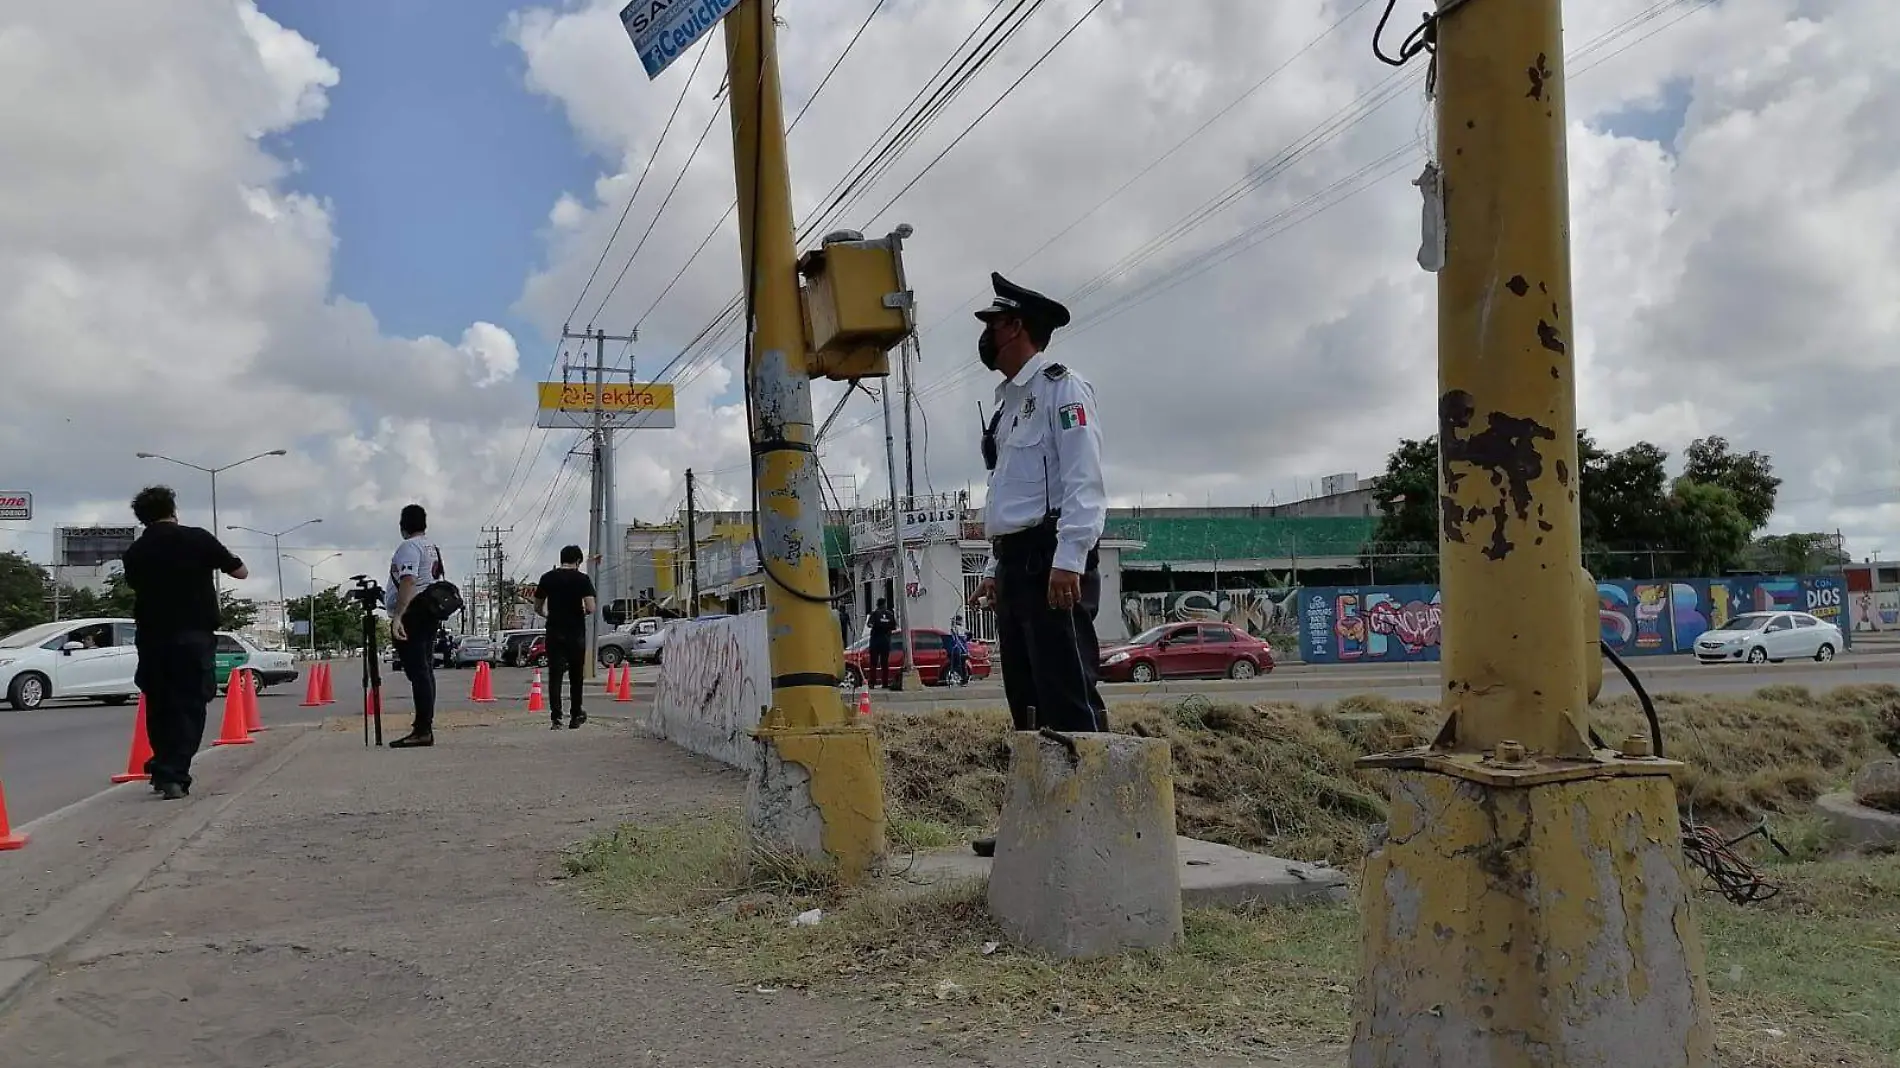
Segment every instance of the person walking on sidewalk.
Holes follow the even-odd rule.
[[[391,748],[432,747],[432,730],[436,696],[433,649],[440,622],[424,593],[434,584],[445,580],[446,574],[439,549],[427,536],[427,512],[420,504],[408,504],[400,511],[399,524],[403,539],[392,556],[385,605],[390,617],[390,635],[400,664],[411,685],[415,709],[411,733],[390,743]]]
[[[596,590],[588,576],[580,570],[584,554],[578,545],[568,545],[560,551],[560,566],[541,575],[537,587],[537,613],[546,619],[545,642],[549,666],[549,699],[553,729],[562,727],[562,681],[564,673],[571,677],[571,713],[568,729],[578,729],[587,719],[583,706],[583,676],[587,661],[586,638],[587,622],[597,609]]]
[[[1006,698],[1017,731],[1099,732],[1108,730],[1106,707],[1098,690],[1099,648],[1094,623],[1101,598],[1097,548],[1107,516],[1099,414],[1091,385],[1045,353],[1054,332],[1070,322],[1070,313],[1062,304],[992,273],[993,304],[975,314],[985,325],[977,344],[979,361],[1004,379],[996,389],[996,408],[982,435],[982,454],[989,476],[984,525],[992,546],[992,559],[970,603],[974,607],[994,607]],[[972,844],[981,856],[993,851],[994,839],[980,839]]]
[[[896,618],[885,599],[879,599],[866,622],[868,634],[868,655],[867,672],[869,676],[868,685],[872,688],[887,688],[892,682],[891,668],[892,638],[897,628]]]
[[[192,781],[190,765],[203,740],[208,704],[216,693],[215,656],[220,617],[214,573],[221,572],[239,580],[249,577],[247,567],[208,530],[178,523],[174,491],[155,485],[139,492],[132,501],[132,511],[144,530],[122,559],[124,580],[133,591],[137,654],[136,683],[146,700],[146,732],[153,754],[143,767],[155,791],[168,801],[187,797]]]

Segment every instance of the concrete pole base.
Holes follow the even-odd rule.
[[[1713,1063],[1712,1028],[1703,949],[1681,851],[1673,781],[1664,776],[1633,776],[1510,787],[1490,786],[1428,770],[1394,772],[1392,812],[1387,833],[1368,858],[1362,882],[1363,968],[1350,1068],[1481,1068],[1507,1065],[1546,1068],[1709,1068]]]
[[[1070,746],[1039,733],[1014,733],[1006,796],[988,890],[988,906],[1005,930],[1020,943],[1063,958],[1097,957],[1133,950],[1171,947],[1182,938],[1182,911],[1169,745],[1163,740],[1097,733],[1066,734]]]
[[[791,859],[833,873],[847,886],[860,883],[881,864],[887,841],[881,782],[881,755],[872,729],[856,724],[836,727],[763,727],[755,731],[756,751],[748,781],[747,818],[752,848],[759,854]]]

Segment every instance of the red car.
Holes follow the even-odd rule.
[[[1225,623],[1177,623],[1155,627],[1124,644],[1104,648],[1101,652],[1100,678],[1108,682],[1153,682],[1163,678],[1220,678],[1246,679],[1273,671],[1275,664],[1269,644],[1239,628]]]
[[[916,652],[919,677],[926,686],[963,684],[975,679],[987,679],[992,673],[991,653],[986,643],[970,639],[967,678],[946,671],[947,657],[944,646],[945,631],[929,629],[913,629],[911,633]],[[855,690],[867,678],[868,637],[860,637],[845,653],[847,685]],[[893,646],[889,662],[894,676],[902,672],[905,662],[901,640],[893,634]]]

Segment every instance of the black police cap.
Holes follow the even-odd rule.
[[[991,279],[995,297],[991,305],[975,313],[977,318],[986,322],[1000,315],[1016,316],[1025,322],[1040,325],[1051,331],[1067,326],[1072,319],[1069,310],[1059,302],[1034,291],[1012,283],[998,273],[992,272]]]

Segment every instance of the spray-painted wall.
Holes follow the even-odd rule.
[[[1122,618],[1129,634],[1134,635],[1163,624],[1194,621],[1223,622],[1239,627],[1256,636],[1287,632],[1296,628],[1298,589],[1237,589],[1213,591],[1180,591],[1164,593],[1128,593],[1121,596]]]
[[[756,727],[770,698],[770,667],[765,612],[753,612],[746,615],[676,623],[667,635],[654,701],[642,712],[642,724],[655,734],[681,747],[748,771],[757,751],[748,733]]]
[[[1746,611],[1801,610],[1840,627],[1851,638],[1844,581],[1838,576],[1820,576],[1600,582],[1598,586],[1600,640],[1625,656],[1689,653],[1696,638]],[[1442,596],[1436,586],[1412,585],[1302,589],[1297,599],[1303,659],[1309,663],[1376,663],[1436,661],[1440,654]]]
[[[1854,632],[1900,630],[1900,590],[1857,590],[1848,594],[1850,619]]]

